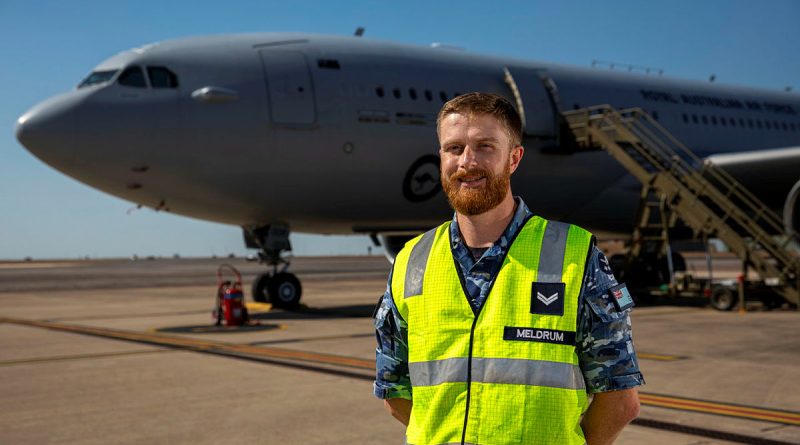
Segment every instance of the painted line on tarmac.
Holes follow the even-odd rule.
[[[260,357],[273,359],[292,360],[327,365],[332,365],[363,369],[374,369],[374,361],[339,355],[292,350],[279,348],[259,347],[246,344],[238,344],[166,335],[158,333],[140,332],[74,325],[52,322],[0,317],[0,323],[8,323],[28,326],[32,326],[61,331],[129,341],[181,349],[225,355],[245,355],[251,357]]]
[[[142,350],[119,352],[93,353],[44,357],[24,359],[8,360],[0,360],[0,366],[8,366],[39,363],[46,363],[60,361],[66,361],[92,359],[112,357],[135,355],[150,354],[157,353],[172,352],[172,350],[166,349],[156,349],[152,350]]]
[[[700,399],[688,398],[648,393],[640,393],[640,402],[645,405],[711,414],[754,420],[758,420],[791,425],[800,426],[800,412],[764,408],[752,406],[717,402]]]
[[[643,352],[637,352],[636,356],[641,359],[655,360],[658,361],[676,361],[688,359],[688,357],[686,356],[667,355]]]
[[[632,421],[631,424],[643,427],[651,428],[691,435],[698,436],[730,442],[751,445],[796,445],[796,442],[789,442],[761,437],[751,436],[712,429],[656,420],[655,419],[637,418]],[[691,442],[699,444],[707,442]]]
[[[122,319],[147,318],[171,316],[192,315],[211,313],[211,309],[206,310],[181,311],[167,312],[135,313],[131,314],[101,315],[67,317],[63,317],[48,319],[48,321],[58,322],[67,321],[76,321],[99,320]],[[272,308],[272,305],[268,303],[247,302],[246,306],[250,314],[263,313],[269,312]]]
[[[372,380],[369,375],[336,371],[318,367],[322,365],[347,367],[374,372],[374,361],[338,355],[259,346],[212,341],[152,333],[127,331],[95,327],[71,325],[46,321],[40,321],[0,317],[0,322],[39,327],[55,330],[129,341],[194,351],[287,365],[316,371],[337,373],[347,376]],[[750,420],[765,421],[788,425],[800,425],[800,412],[725,403],[642,392],[638,394],[643,405],[726,416]],[[296,362],[307,363],[298,366]]]
[[[362,334],[335,335],[312,337],[282,339],[253,342],[249,343],[250,345],[255,346],[271,344],[292,343],[297,343],[313,341],[320,341],[333,340],[357,338],[375,337],[375,333]]]
[[[70,317],[61,317],[48,319],[46,320],[52,322],[73,321],[104,320],[121,319],[149,318],[167,316],[195,315],[212,312],[209,310],[197,310],[193,311],[158,312],[148,313],[136,313],[128,314],[106,315],[78,316]]]

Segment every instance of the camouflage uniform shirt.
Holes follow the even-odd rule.
[[[630,310],[618,311],[611,300],[610,289],[618,284],[603,253],[594,245],[589,253],[580,300],[576,337],[576,350],[588,393],[593,393],[625,389],[645,384],[640,373],[631,335]],[[397,397],[413,399],[408,369],[407,325],[395,307],[391,293],[391,274],[386,291],[376,307],[374,321],[378,345],[376,351],[376,377],[373,387],[375,396],[384,399]],[[511,222],[499,239],[481,254],[480,249],[470,249],[463,242],[455,215],[450,226],[450,238],[453,255],[464,275],[466,288],[472,307],[479,308],[486,299],[492,282],[497,275],[510,242],[531,215],[530,211],[520,198],[516,198],[517,208]]]

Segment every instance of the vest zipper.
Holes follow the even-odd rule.
[[[457,275],[461,285],[463,294],[466,300],[468,305],[472,310],[474,317],[470,332],[469,352],[468,356],[467,377],[467,389],[465,413],[464,424],[462,431],[461,445],[465,444],[466,433],[469,416],[469,412],[471,396],[472,364],[474,340],[474,334],[481,311],[486,304],[489,296],[512,245],[529,221],[534,216],[531,214],[525,218],[511,238],[509,242],[506,250],[500,259],[501,266],[498,270],[487,291],[487,297],[478,309],[472,304],[467,291],[466,281],[461,268],[451,250],[451,255]]]
[[[474,333],[478,319],[478,313],[474,318],[470,333],[469,353],[468,357],[467,376],[467,389],[465,413],[464,424],[462,431],[461,445],[464,445],[469,415],[471,392],[471,381],[472,377],[471,373],[472,367],[473,350],[474,338]]]

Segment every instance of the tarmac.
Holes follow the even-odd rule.
[[[161,443],[360,444],[403,444],[403,426],[389,416],[372,393],[375,336],[370,314],[385,288],[389,266],[383,257],[348,257],[340,258],[295,258],[291,270],[303,281],[303,307],[296,311],[278,310],[264,304],[249,304],[257,325],[241,327],[214,327],[211,316],[216,288],[216,266],[228,261],[243,272],[247,297],[251,281],[264,267],[241,259],[182,259],[0,262],[0,444],[157,444]],[[714,311],[701,301],[638,306],[633,312],[634,342],[647,384],[641,388],[641,416],[624,430],[615,444],[800,444],[800,313],[787,307],[769,311],[756,302],[749,303],[747,313]]]

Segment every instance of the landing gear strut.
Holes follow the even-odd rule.
[[[302,292],[302,287],[300,282],[294,274],[287,272],[290,262],[280,253],[291,251],[291,245],[289,239],[289,226],[278,223],[256,228],[244,228],[245,241],[248,248],[256,248],[260,250],[258,255],[261,262],[272,268],[272,271],[258,275],[252,284],[252,294],[255,301],[260,302],[270,302],[274,307],[292,309],[298,307]]]

